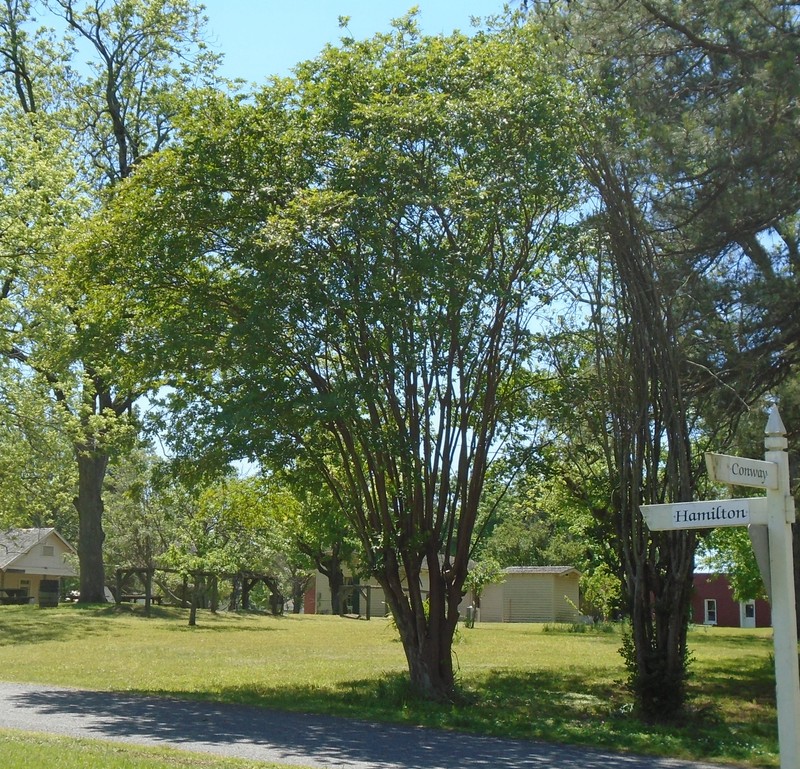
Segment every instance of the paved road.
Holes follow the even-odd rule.
[[[496,739],[437,731],[433,729],[380,725],[329,717],[302,715],[244,707],[54,687],[0,683],[0,727],[115,741],[173,747],[193,751],[327,769],[611,769],[724,769],[719,766],[631,756],[524,741]]]

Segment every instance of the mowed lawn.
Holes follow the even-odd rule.
[[[778,766],[771,631],[698,628],[691,631],[693,701],[685,719],[669,726],[644,723],[632,715],[630,699],[624,688],[625,669],[618,651],[622,641],[619,627],[609,632],[572,632],[572,628],[522,624],[480,624],[473,629],[460,629],[454,648],[462,696],[456,704],[444,706],[421,702],[409,695],[403,651],[395,631],[385,619],[359,620],[325,616],[283,616],[199,612],[197,627],[188,627],[188,611],[153,606],[151,618],[144,617],[143,607],[92,607],[62,606],[57,609],[0,606],[0,679],[39,682],[108,690],[176,695],[294,710],[418,724],[483,733],[607,747],[644,753],[763,767]]]

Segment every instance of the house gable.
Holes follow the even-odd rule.
[[[54,528],[31,528],[29,529],[11,529],[0,532],[0,572],[23,575],[37,575],[43,578],[72,577],[77,575],[75,569],[65,560],[65,556],[75,554],[75,550]]]

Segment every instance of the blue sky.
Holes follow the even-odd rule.
[[[504,0],[388,0],[296,0],[290,3],[283,0],[204,0],[208,22],[208,34],[214,49],[225,54],[223,74],[231,78],[242,77],[248,82],[263,83],[270,75],[288,75],[294,65],[319,53],[326,43],[336,43],[342,35],[338,22],[339,16],[349,16],[348,32],[359,39],[390,29],[390,20],[402,16],[414,5],[419,6],[422,31],[429,34],[449,33],[454,29],[469,31],[471,16],[483,18],[503,11]]]

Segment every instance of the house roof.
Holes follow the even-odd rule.
[[[501,571],[505,574],[551,574],[559,576],[564,576],[573,573],[580,575],[580,571],[572,566],[561,565],[563,566],[518,566],[506,567]]]
[[[0,570],[4,570],[21,556],[29,552],[35,546],[53,534],[60,539],[71,553],[76,553],[75,549],[52,527],[46,528],[14,528],[0,531]]]

